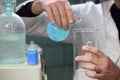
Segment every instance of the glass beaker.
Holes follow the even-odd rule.
[[[91,54],[89,53],[83,52],[81,49],[82,46],[85,45],[92,46],[93,47],[97,47],[97,40],[96,36],[99,36],[97,35],[98,31],[98,30],[94,28],[88,27],[75,27],[77,28],[73,29],[73,33],[74,47],[73,45],[74,49],[73,52],[74,50],[74,58],[79,55],[83,55],[87,56],[85,55],[91,56]],[[87,70],[83,69],[82,70],[82,66],[81,68],[82,64],[86,64],[86,62],[79,62],[73,61],[74,72],[75,74],[74,73],[75,77],[74,75],[74,80],[79,80],[84,76],[86,76],[86,77],[87,78],[81,80],[86,80],[90,77],[87,77],[85,74],[84,72]],[[91,79],[92,78],[88,79],[91,80]],[[79,23],[78,25],[80,26]]]

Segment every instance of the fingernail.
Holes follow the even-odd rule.
[[[82,45],[82,50],[87,51],[89,51],[89,46],[84,45],[83,47]]]
[[[87,49],[87,46],[83,45],[82,48],[83,49]]]
[[[69,20],[69,23],[73,23],[74,21],[73,20]]]
[[[54,24],[55,22],[53,19],[52,23]]]
[[[78,61],[79,59],[78,55],[76,58],[75,56],[75,61]]]

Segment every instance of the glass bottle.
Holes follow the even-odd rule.
[[[67,30],[63,30],[65,29],[59,28],[60,27],[56,24],[58,23],[52,23],[49,21],[47,25],[46,32],[48,37],[52,40],[57,42],[64,41],[69,35],[69,34],[73,27],[74,26],[79,23],[81,22],[81,18],[78,13],[79,12],[74,12],[73,17],[74,15],[75,23],[69,23],[68,27],[70,28]]]
[[[21,18],[16,14],[15,13],[15,8],[16,0],[5,0],[3,1],[4,9],[3,15],[2,13],[0,16],[0,64],[17,64],[21,63],[25,61],[25,51],[26,35],[26,30],[25,25],[22,19],[23,18]]]
[[[2,14],[3,10],[3,0],[0,0],[0,14]]]
[[[69,34],[69,30],[60,29],[56,23],[53,24],[49,21],[47,25],[46,32],[49,38],[54,41],[58,42],[63,41],[67,38]],[[69,24],[69,27],[73,26],[71,25],[73,24]]]
[[[38,45],[36,44],[32,41],[30,41],[30,43],[27,47],[27,63],[30,65],[34,65],[38,64]]]

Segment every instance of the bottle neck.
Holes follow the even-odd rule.
[[[15,12],[15,6],[16,8],[15,4],[15,0],[4,0],[4,12],[7,13],[11,13]]]

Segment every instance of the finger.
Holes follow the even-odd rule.
[[[97,56],[98,57],[105,57],[104,53],[102,52],[97,48],[89,46],[83,46],[82,49],[84,51],[92,54]]]
[[[67,1],[65,1],[65,7],[67,14],[67,18],[68,16],[69,23],[74,23],[74,18],[72,9],[70,3]]]
[[[52,9],[54,16],[56,22],[61,29],[62,27],[62,26],[60,14],[58,9],[57,6],[53,5],[52,4]]]
[[[66,31],[68,28],[68,20],[66,12],[65,7],[63,2],[59,1],[57,6],[60,13],[61,20],[62,24],[62,26]]]
[[[87,63],[88,64],[83,64],[82,67],[84,69],[91,70],[92,71],[96,71],[94,72],[99,73],[101,70],[102,69],[98,66],[93,64]]]
[[[51,22],[51,23],[55,23],[55,19],[54,19],[52,10],[48,5],[45,9],[48,15],[48,17]]]
[[[96,65],[98,65],[98,61],[96,57],[92,56],[77,56],[75,59],[76,61],[81,62],[85,62],[92,63]]]
[[[86,73],[85,74],[89,77],[99,79],[104,77],[104,74],[97,74],[96,72],[90,71],[86,71]]]

